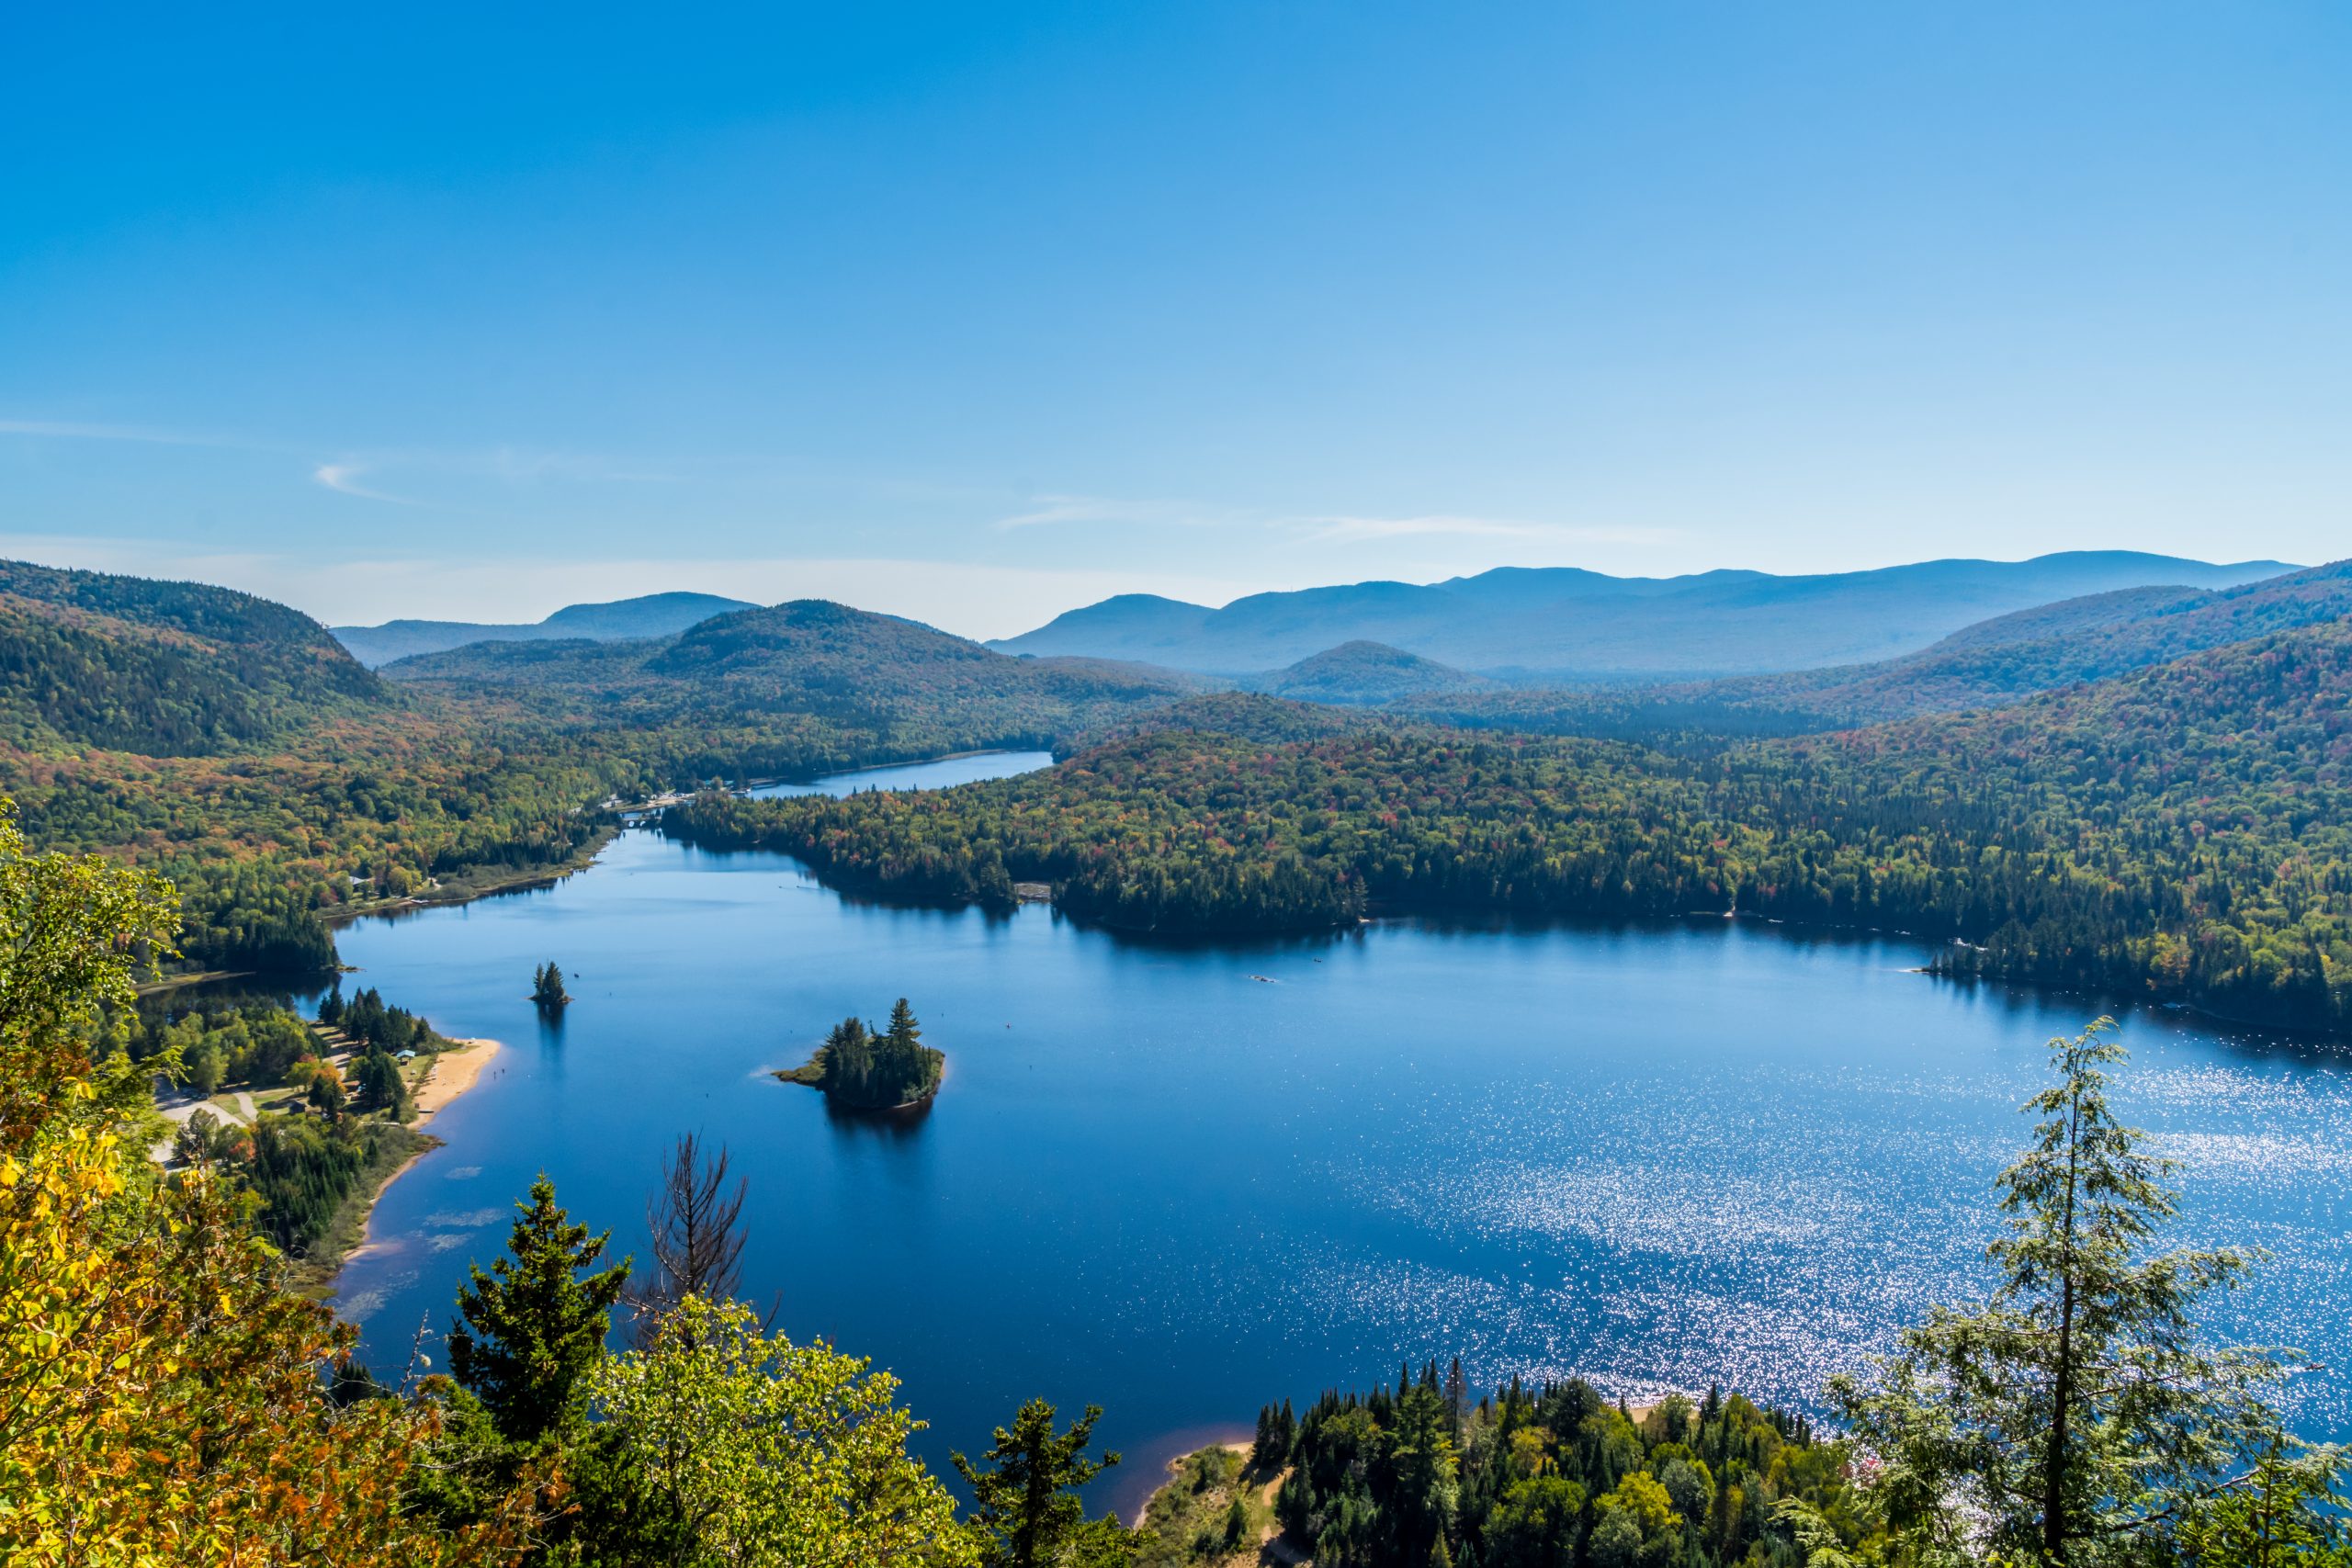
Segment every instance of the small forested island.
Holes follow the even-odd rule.
[[[542,1010],[560,1010],[573,1000],[565,989],[564,977],[558,964],[551,960],[535,969],[534,986],[530,999]]]
[[[777,1078],[820,1089],[838,1104],[858,1110],[887,1110],[912,1106],[935,1095],[944,1077],[944,1053],[922,1043],[920,1028],[906,998],[896,1001],[887,1028],[872,1028],[853,1015],[832,1028],[826,1041],[800,1068],[776,1070]]]

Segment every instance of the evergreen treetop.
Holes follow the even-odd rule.
[[[611,1312],[629,1275],[629,1259],[591,1273],[607,1248],[609,1231],[593,1235],[557,1204],[551,1182],[543,1173],[535,1182],[510,1235],[507,1256],[495,1260],[489,1274],[474,1265],[457,1299],[462,1325],[453,1325],[448,1338],[452,1373],[488,1409],[502,1435],[526,1444],[572,1423],[582,1412],[582,1379],[604,1354]]]

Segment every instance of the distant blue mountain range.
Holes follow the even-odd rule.
[[[755,607],[750,603],[710,594],[680,592],[653,594],[605,603],[570,605],[531,624],[492,624],[404,619],[372,626],[334,626],[331,632],[360,662],[372,668],[412,655],[439,651],[483,641],[523,641],[575,638],[611,641],[673,636],[718,615]]]
[[[1502,569],[1429,585],[1385,581],[1250,595],[1218,609],[1147,594],[1117,596],[1060,615],[1042,628],[989,645],[1012,654],[1110,657],[1227,676],[1280,669],[1347,642],[1371,641],[1468,671],[1508,675],[1622,676],[1757,673],[1877,660],[1913,652],[1976,622],[2079,596],[2151,586],[2225,588],[2297,570],[2277,560],[2218,564],[2133,551],[2058,553],[2017,562],[1945,559],[1866,571],[1788,577],[1736,570],[1670,578],[1618,578],[1578,569]]]

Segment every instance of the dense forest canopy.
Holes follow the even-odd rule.
[[[182,954],[193,967],[285,972],[322,970],[334,961],[327,920],[344,910],[576,864],[613,827],[599,803],[726,778],[791,777],[993,746],[1048,744],[1172,700],[1199,682],[1084,660],[1017,660],[910,623],[812,602],[723,617],[730,626],[650,643],[525,642],[416,660],[390,684],[360,667],[318,624],[283,606],[224,590],[13,565],[0,568],[0,787],[14,793],[36,843],[109,853],[170,875],[183,894]]]
[[[194,967],[316,971],[332,962],[334,915],[577,865],[614,827],[603,801],[725,780],[800,775],[995,745],[1092,749],[1053,774],[933,795],[750,804],[710,795],[677,815],[672,829],[712,844],[764,843],[803,853],[836,876],[917,897],[1010,902],[1013,881],[1049,881],[1070,913],[1135,930],[1225,931],[1330,927],[1383,908],[1471,908],[1623,916],[1731,909],[1895,927],[1953,941],[1945,968],[2122,987],[2260,1018],[2338,1028],[2346,1021],[2342,669],[2352,566],[2341,564],[2223,590],[2143,589],[2016,613],[1881,667],[1676,687],[1554,692],[1437,690],[1453,677],[1386,649],[1342,649],[1309,664],[1308,682],[1394,680],[1409,692],[1385,711],[1203,692],[1199,679],[1096,660],[1012,658],[912,623],[814,600],[720,615],[666,639],[490,643],[406,661],[379,682],[304,615],[226,591],[20,566],[0,569],[0,773],[37,843],[100,852],[166,873],[183,891],[183,958]],[[1871,713],[2007,703],[1826,736],[1816,706]],[[1599,731],[1590,739],[1539,738],[1511,728]]]
[[[718,615],[670,638],[625,642],[486,643],[397,662],[384,672],[401,683],[442,692],[520,694],[549,714],[599,713],[606,721],[655,726],[684,722],[738,727],[801,718],[869,735],[906,758],[967,747],[1052,746],[1125,715],[1205,688],[1199,678],[1101,660],[1015,659],[908,620],[813,599]]]
[[[268,739],[308,719],[371,710],[385,702],[385,689],[318,624],[277,604],[223,589],[0,562],[0,744],[39,754],[90,747],[174,756],[215,754]]]
[[[1804,920],[1891,926],[1957,943],[1946,964],[1955,971],[2090,981],[2312,1028],[2352,1028],[2352,626],[2341,622],[2236,646],[2004,709],[1684,757],[1614,741],[1501,738],[1430,728],[1354,728],[1317,739],[1271,740],[1199,729],[1150,729],[1040,773],[930,794],[753,802],[707,795],[675,816],[668,829],[710,845],[780,847],[843,880],[917,897],[1008,902],[1013,881],[1050,881],[1067,911],[1112,925],[1170,932],[1306,929],[1349,923],[1377,908],[1463,908],[1620,916],[1740,910]]]

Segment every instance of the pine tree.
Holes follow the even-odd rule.
[[[1111,1517],[1087,1521],[1077,1490],[1121,1461],[1114,1451],[1092,1461],[1085,1453],[1102,1410],[1091,1404],[1066,1431],[1056,1434],[1056,1406],[1040,1397],[1023,1404],[1011,1429],[998,1427],[980,1467],[957,1451],[950,1458],[974,1494],[973,1524],[981,1542],[984,1568],[1114,1568],[1133,1562],[1133,1537]]]
[[[2009,1230],[1987,1248],[2003,1281],[1978,1312],[1939,1311],[1927,1325],[1907,1331],[1871,1392],[1845,1378],[1832,1385],[1851,1427],[1887,1464],[1883,1488],[1916,1521],[1913,1545],[1932,1552],[1975,1532],[2000,1556],[2074,1568],[2147,1561],[2182,1517],[2245,1484],[2248,1472],[2285,1439],[2259,1393],[2280,1374],[2278,1361],[2259,1351],[2201,1348],[2190,1312],[2201,1295],[2233,1281],[2249,1259],[2233,1250],[2145,1254],[2158,1228],[2176,1213],[2177,1195],[2162,1184],[2171,1164],[2144,1151],[2144,1134],[2116,1122],[2106,1100],[2107,1068],[2124,1055],[2103,1018],[2080,1035],[2050,1043],[2058,1081],[2024,1108],[2041,1116],[2033,1145],[1997,1179]]]
[[[529,1443],[571,1422],[581,1414],[581,1380],[604,1354],[610,1311],[628,1278],[629,1260],[590,1273],[605,1250],[610,1232],[592,1236],[557,1204],[551,1182],[541,1174],[511,1232],[508,1256],[496,1259],[489,1275],[474,1265],[457,1299],[464,1326],[453,1325],[447,1342],[455,1378],[481,1400],[501,1433],[512,1441]]]

